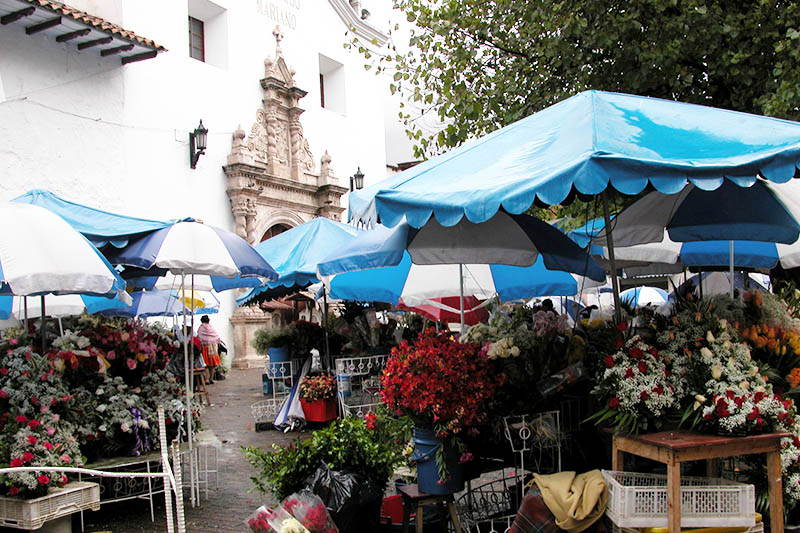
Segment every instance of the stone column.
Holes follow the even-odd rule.
[[[235,233],[243,239],[247,239],[247,228],[246,230],[247,222],[246,217],[248,210],[247,199],[241,196],[237,196],[232,202],[232,209],[234,217],[235,227]]]
[[[257,244],[256,240],[255,231],[257,211],[255,199],[247,199],[247,208],[245,217],[246,219],[246,224],[245,228],[246,232],[246,241],[252,245]]]
[[[234,357],[231,363],[232,367],[241,369],[263,367],[267,359],[265,355],[258,354],[251,343],[256,330],[267,327],[271,324],[271,316],[255,306],[239,307],[229,321],[233,326]]]

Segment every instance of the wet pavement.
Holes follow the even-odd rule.
[[[184,499],[187,531],[202,531],[243,532],[248,531],[245,521],[259,505],[275,503],[270,497],[249,491],[254,487],[250,479],[255,472],[241,450],[241,446],[257,446],[267,449],[272,443],[285,444],[309,434],[302,432],[291,432],[286,434],[273,430],[256,432],[254,419],[250,408],[251,404],[264,399],[261,384],[261,368],[245,370],[231,369],[226,380],[214,382],[209,388],[212,406],[205,409],[201,419],[204,429],[213,431],[222,443],[218,453],[219,467],[218,485],[215,491],[212,475],[208,500],[202,491],[200,504],[192,509],[186,490]],[[149,503],[145,500],[133,500],[103,505],[100,511],[84,513],[85,531],[95,533],[105,532],[116,533],[163,532],[167,530],[163,494],[154,495],[155,521],[151,521]],[[73,515],[73,531],[81,531],[79,516]]]

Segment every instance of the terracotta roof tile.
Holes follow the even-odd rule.
[[[159,52],[167,50],[163,46],[159,45],[152,40],[138,35],[131,31],[125,29],[102,18],[87,13],[53,0],[23,0],[32,5],[42,7],[91,26],[99,30],[141,45],[152,48]]]

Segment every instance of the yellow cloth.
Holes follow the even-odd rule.
[[[599,519],[604,514],[607,503],[607,492],[605,483],[600,470],[594,470],[578,475],[574,472],[567,471],[549,475],[534,474],[534,480],[540,491],[545,503],[554,516],[556,525],[562,529],[574,533],[578,533],[586,529]]]

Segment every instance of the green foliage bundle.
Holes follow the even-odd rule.
[[[402,449],[411,431],[407,421],[390,418],[382,414],[376,419],[371,417],[371,422],[356,418],[340,419],[326,428],[314,432],[308,439],[286,446],[273,445],[271,452],[255,447],[242,448],[248,460],[258,472],[251,478],[257,490],[263,493],[271,492],[279,500],[303,488],[305,480],[314,473],[323,461],[331,470],[357,473],[375,481],[382,487],[387,483],[396,466],[404,461]]]

